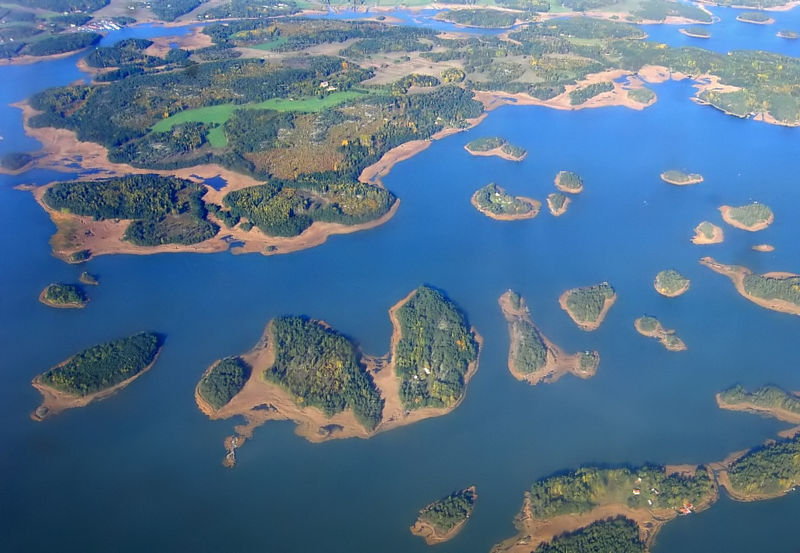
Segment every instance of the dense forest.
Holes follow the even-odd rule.
[[[228,403],[244,386],[251,374],[251,367],[239,357],[230,357],[218,361],[201,379],[197,388],[199,394],[213,409],[219,409]]]
[[[746,227],[752,227],[757,225],[766,223],[772,220],[774,216],[772,210],[766,205],[758,202],[754,202],[745,206],[731,207],[728,212],[729,218],[735,221]]]
[[[502,11],[490,9],[455,9],[441,12],[436,15],[436,19],[451,22],[460,25],[477,27],[496,28],[503,28],[512,26],[519,19],[525,19],[527,14],[516,12]]]
[[[645,553],[647,549],[646,544],[641,540],[636,523],[624,517],[619,517],[601,521],[597,521],[576,531],[563,534],[556,537],[549,543],[539,545],[532,553]]]
[[[569,97],[570,101],[570,105],[575,106],[579,105],[600,94],[614,90],[614,84],[609,81],[602,81],[604,82],[593,83],[576,89],[570,92]]]
[[[776,409],[800,415],[800,397],[775,386],[765,386],[756,390],[749,392],[739,384],[719,394],[720,399],[724,404],[733,405],[745,403],[754,405],[764,409]]]
[[[583,181],[579,174],[571,171],[560,171],[556,178],[556,186],[563,191],[570,193],[579,193],[583,188]]]
[[[152,12],[160,19],[166,21],[172,21],[198,7],[204,0],[157,0],[150,3]]]
[[[546,363],[549,350],[540,333],[529,317],[513,316],[507,318],[509,325],[514,349],[511,353],[511,357],[514,361],[514,369],[523,374],[530,374],[544,367]],[[523,298],[514,292],[510,292],[509,300],[514,309],[527,309]]]
[[[446,533],[465,521],[473,512],[477,496],[473,487],[455,492],[428,505],[419,512],[418,520],[428,523],[441,533]]]
[[[401,379],[400,397],[405,407],[411,409],[426,407],[449,407],[455,405],[464,395],[465,377],[470,363],[477,362],[478,344],[463,315],[456,305],[437,290],[424,285],[419,287],[411,298],[396,312],[402,336],[396,346],[394,360],[397,374]]]
[[[733,463],[728,470],[730,481],[737,493],[752,494],[778,495],[800,484],[800,434],[791,439],[771,442],[763,446],[752,450]]]
[[[13,0],[10,3],[26,7],[37,8],[61,13],[66,12],[93,12],[109,4],[109,0]]]
[[[64,363],[45,372],[39,377],[42,384],[73,395],[83,396],[108,389],[138,374],[153,362],[163,343],[163,337],[153,333],[140,333],[132,336],[111,341],[91,347],[75,355]]]
[[[289,392],[299,405],[316,407],[322,410],[328,417],[347,409],[352,409],[357,420],[368,431],[374,430],[381,420],[384,402],[370,375],[361,364],[360,354],[350,340],[321,323],[300,317],[280,317],[271,321],[272,337],[275,347],[275,362],[265,373],[265,378],[278,384]]]
[[[84,290],[80,286],[69,284],[55,283],[47,286],[43,291],[41,297],[42,301],[47,304],[51,304],[55,306],[70,306],[83,307],[88,302],[88,298]]]
[[[203,13],[201,18],[206,19],[261,18],[269,18],[281,15],[292,15],[300,10],[292,0],[233,0],[210,8]]]
[[[781,278],[768,277],[756,274],[746,274],[743,279],[743,286],[746,294],[765,300],[776,300],[785,301],[800,306],[800,276]]]
[[[612,286],[606,282],[600,284],[587,287],[573,289],[568,292],[565,302],[569,314],[575,319],[580,322],[593,322],[597,321],[606,302],[610,300],[615,296],[615,292]]]
[[[92,32],[76,32],[70,33],[57,34],[26,43],[19,51],[20,54],[35,56],[45,56],[65,53],[86,48],[97,43],[102,37],[100,34]]]
[[[689,279],[685,277],[677,271],[673,269],[661,271],[657,274],[654,283],[655,288],[661,293],[667,295],[675,295],[683,291],[689,287],[690,283]]]
[[[503,188],[493,183],[491,183],[479,189],[473,194],[472,199],[479,209],[498,215],[524,215],[536,211],[535,205],[528,201],[512,196]]]

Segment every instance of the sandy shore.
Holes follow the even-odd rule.
[[[748,268],[740,266],[722,264],[710,257],[703,257],[700,261],[701,264],[720,274],[724,275],[731,279],[740,295],[762,307],[776,311],[796,315],[800,315],[800,306],[788,301],[779,299],[767,300],[753,296],[747,293],[744,287],[744,277],[753,273]],[[781,272],[770,272],[762,275],[763,277],[779,279],[790,278],[800,276],[793,273]]]
[[[478,192],[476,192],[471,199],[471,203],[479,212],[488,217],[496,220],[505,221],[511,221],[535,218],[539,214],[541,206],[541,202],[531,198],[520,196],[514,198],[525,203],[532,209],[530,211],[518,214],[500,214],[494,213],[487,209],[485,209],[478,204],[476,200],[476,196]]]
[[[556,176],[554,180],[555,187],[560,191],[569,194],[578,194],[582,192],[584,187],[582,183],[578,188],[571,188],[564,186],[562,182],[562,178],[569,172],[567,171],[560,171]]]
[[[83,396],[75,395],[60,391],[41,382],[41,375],[36,376],[32,381],[32,386],[43,395],[42,404],[30,415],[33,420],[41,422],[47,418],[58,414],[68,409],[83,407],[95,401],[104,400],[122,390],[135,380],[150,370],[157,361],[163,347],[163,345],[156,354],[152,362],[137,374],[107,389]],[[70,358],[52,368],[56,368],[69,362]]]
[[[571,292],[578,289],[571,289],[564,292],[559,298],[559,304],[564,311],[566,311],[575,324],[584,331],[594,331],[601,325],[611,307],[615,302],[617,298],[617,294],[615,292],[611,298],[606,298],[600,313],[595,321],[587,322],[579,321],[569,309],[566,302]]]
[[[719,207],[723,220],[728,224],[736,228],[749,231],[754,232],[766,229],[771,224],[774,222],[774,216],[772,213],[767,220],[755,224],[751,226],[747,226],[736,220],[731,217],[731,211],[734,207],[732,206],[724,205]]]
[[[511,291],[509,290],[497,299],[507,323],[510,339],[508,358],[508,368],[512,375],[519,381],[525,381],[534,386],[540,382],[552,383],[569,373],[583,379],[588,379],[596,374],[599,363],[599,355],[597,351],[592,352],[597,360],[593,367],[581,368],[581,353],[567,354],[540,332],[531,319],[529,310],[524,300],[520,297],[520,306],[517,310],[512,306],[510,301]],[[547,352],[545,365],[532,373],[524,373],[517,369],[516,351],[522,338],[514,329],[514,321],[531,325],[534,331],[546,346]]]
[[[745,412],[774,418],[778,420],[792,424],[800,425],[800,413],[796,413],[791,411],[774,407],[764,407],[750,402],[730,403],[724,401],[718,392],[715,397],[718,407],[722,409],[733,411]]]
[[[760,252],[772,252],[776,249],[773,245],[769,244],[760,244],[752,246],[752,250]]]
[[[467,152],[474,156],[483,157],[487,157],[496,156],[506,160],[519,162],[524,160],[527,156],[527,151],[522,155],[518,157],[509,154],[503,150],[503,146],[484,151],[478,151],[470,149],[467,144],[463,147]]]
[[[637,318],[634,323],[634,326],[637,332],[644,336],[657,339],[668,351],[685,351],[687,347],[684,342],[675,336],[675,331],[665,329],[660,322],[657,322],[656,327],[651,331],[645,330],[641,325],[641,318]],[[667,339],[671,336],[677,339],[671,342]]]
[[[467,517],[451,529],[444,533],[440,533],[436,527],[429,523],[418,518],[416,522],[410,528],[411,533],[416,536],[423,538],[427,545],[434,545],[448,541],[457,535],[464,527],[468,521],[471,513]],[[462,491],[471,491],[473,495],[473,509],[478,497],[475,485]]]
[[[702,223],[695,228],[695,234],[691,241],[697,245],[707,245],[721,243],[724,241],[724,232],[722,228],[716,225],[709,223],[712,228],[712,237],[708,238],[700,231]]]
[[[41,303],[47,306],[52,308],[67,309],[80,309],[85,308],[89,300],[87,297],[86,302],[57,303],[51,301],[46,298],[46,293],[49,286],[48,286],[39,294],[38,299]]]
[[[703,182],[704,178],[701,174],[689,174],[687,180],[677,180],[669,178],[668,172],[662,172],[660,176],[661,179],[666,182],[678,186],[683,186],[695,184]]]
[[[356,438],[370,438],[378,433],[433,417],[445,415],[457,407],[465,396],[469,381],[476,371],[483,341],[475,329],[471,329],[479,346],[478,359],[469,365],[465,378],[464,393],[453,406],[442,408],[429,407],[411,410],[406,409],[400,398],[401,379],[396,376],[394,362],[396,347],[402,337],[396,311],[415,295],[415,289],[388,311],[393,326],[390,353],[380,357],[362,354],[361,361],[365,368],[371,375],[384,403],[382,420],[373,431],[367,431],[356,419],[352,411],[348,409],[328,417],[317,407],[300,406],[292,395],[278,385],[267,381],[264,377],[265,372],[274,364],[275,350],[272,338],[272,325],[268,324],[261,338],[254,348],[240,357],[252,368],[251,375],[240,392],[226,405],[216,410],[203,401],[196,391],[195,398],[198,406],[210,419],[217,420],[240,416],[245,419],[245,423],[234,427],[235,434],[224,439],[227,452],[224,464],[232,467],[235,463],[235,450],[242,446],[256,428],[271,420],[293,420],[296,424],[296,433],[312,442],[321,442],[333,439]]]
[[[560,208],[555,208],[551,198],[552,194],[547,196],[547,201],[548,209],[552,215],[558,217],[566,213],[568,206],[571,202],[571,198],[567,197],[566,196],[564,201]]]

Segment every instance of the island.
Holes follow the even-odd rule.
[[[592,377],[596,373],[600,358],[598,351],[586,351],[574,354],[567,354],[560,348],[545,337],[532,321],[526,302],[521,296],[512,290],[508,290],[497,300],[508,325],[510,341],[508,356],[508,367],[511,373],[517,380],[526,381],[533,386],[541,382],[551,383],[556,381],[568,373],[584,379]]]
[[[515,197],[507,193],[505,189],[492,182],[476,191],[472,196],[471,201],[472,205],[483,214],[493,219],[506,221],[533,218],[538,215],[541,205],[539,201],[521,196]]]
[[[635,329],[644,336],[658,339],[665,348],[670,351],[683,351],[687,349],[685,343],[676,335],[674,330],[666,330],[655,317],[647,316],[643,316],[636,319],[634,323]]]
[[[154,364],[161,350],[164,341],[163,337],[155,333],[146,332],[96,345],[79,352],[68,359],[34,378],[31,385],[43,395],[43,403],[30,415],[34,420],[40,421],[71,408],[83,407],[94,401],[105,399],[123,389],[151,368]]]
[[[464,147],[471,155],[478,156],[497,156],[510,161],[522,161],[527,156],[527,152],[524,148],[512,144],[500,137],[484,137],[469,142]]]
[[[752,250],[759,252],[772,252],[776,249],[773,245],[764,243],[766,244],[759,244],[752,246]]]
[[[570,171],[560,171],[555,178],[555,186],[562,192],[570,194],[577,194],[583,191],[583,182],[581,177],[577,173]]]
[[[772,24],[776,21],[767,14],[763,12],[757,11],[751,12],[743,12],[739,14],[736,18],[737,21],[754,24],[764,25]]]
[[[551,214],[557,217],[562,215],[566,212],[571,199],[564,194],[559,192],[552,193],[547,196],[547,204]]]
[[[616,300],[617,296],[613,287],[607,281],[596,285],[567,290],[560,296],[559,301],[560,306],[581,329],[587,331],[596,330],[602,323],[609,310]]]
[[[226,454],[223,465],[234,466],[237,451],[252,435],[254,429],[270,420],[293,420],[297,425],[295,432],[312,442],[355,437],[364,438],[427,418],[445,415],[457,407],[463,398],[470,378],[475,374],[482,340],[456,305],[439,290],[422,285],[390,309],[389,316],[394,328],[389,353],[381,357],[368,355],[359,350],[351,339],[339,333],[322,321],[294,316],[281,316],[269,322],[262,337],[253,349],[245,354],[216,362],[206,371],[195,389],[195,398],[199,408],[210,418],[216,420],[242,416],[246,423],[235,426],[235,434],[225,439]]]
[[[703,257],[699,262],[714,271],[730,278],[740,295],[762,307],[772,310],[796,315],[800,315],[800,275],[786,272],[771,272],[759,275],[754,273],[746,267],[733,265],[724,265],[709,257]]]
[[[655,92],[647,87],[641,86],[642,87],[630,88],[628,91],[627,97],[637,104],[644,106],[649,106],[656,102],[657,97]]]
[[[800,35],[795,31],[787,29],[785,29],[780,31],[777,33],[777,37],[791,40],[796,40]]]
[[[685,293],[690,288],[690,280],[682,275],[676,270],[671,269],[661,271],[657,274],[654,283],[654,288],[658,293],[667,297],[676,297]]]
[[[478,497],[475,486],[467,488],[453,493],[429,504],[419,511],[417,520],[410,528],[411,534],[424,538],[428,545],[433,545],[450,540],[462,530],[472,514]]]
[[[694,38],[707,39],[711,38],[711,34],[709,30],[704,27],[696,26],[692,26],[680,29],[679,28],[679,32],[687,36]]]
[[[725,222],[734,227],[753,232],[762,230],[768,227],[774,220],[774,215],[771,209],[766,205],[758,202],[754,202],[747,205],[735,207],[726,205],[721,206],[719,209]]]
[[[800,395],[788,392],[776,386],[764,386],[749,393],[742,385],[738,385],[717,394],[716,400],[719,407],[726,410],[750,412],[773,417],[779,420],[800,425]]]
[[[83,284],[88,285],[92,285],[94,286],[99,285],[99,281],[96,275],[90,273],[84,270],[79,277],[79,281]]]
[[[698,173],[688,173],[681,170],[667,170],[669,171],[662,172],[660,176],[663,181],[678,186],[684,186],[703,182],[704,179],[702,175]]]
[[[694,229],[695,234],[692,240],[693,243],[699,245],[704,245],[722,243],[724,240],[724,232],[722,228],[707,221],[703,221]]]
[[[87,305],[89,298],[81,287],[76,285],[59,283],[53,283],[44,288],[39,296],[39,301],[47,306],[55,308],[83,308]]]
[[[530,18],[532,14],[519,11],[504,10],[496,9],[450,9],[436,14],[435,19],[450,22],[460,26],[470,27],[493,28],[508,28],[512,26],[521,19],[526,19]]]

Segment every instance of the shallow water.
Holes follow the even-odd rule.
[[[331,239],[323,246],[285,256],[176,254],[100,257],[78,267],[53,259],[47,241],[55,228],[29,194],[11,188],[25,182],[45,183],[66,176],[42,170],[0,179],[0,217],[11,231],[0,235],[0,344],[4,353],[0,378],[0,551],[140,551],[423,552],[429,548],[407,531],[420,506],[455,489],[475,484],[481,499],[465,531],[437,551],[482,552],[514,532],[511,522],[528,484],[553,472],[588,464],[693,463],[712,461],[773,436],[787,424],[716,408],[714,393],[737,382],[754,387],[768,382],[800,390],[794,353],[799,319],[765,310],[741,298],[727,279],[697,264],[703,254],[758,270],[800,271],[797,169],[798,131],[730,117],[690,101],[690,85],[671,82],[655,86],[660,101],[641,113],[619,107],[573,112],[510,106],[496,110],[477,128],[447,138],[393,169],[383,182],[403,199],[396,217],[377,229]],[[385,353],[391,330],[386,309],[423,281],[443,288],[486,338],[480,366],[463,403],[451,414],[362,440],[310,444],[294,435],[292,423],[268,423],[239,452],[235,470],[222,468],[223,441],[234,421],[209,422],[194,406],[193,389],[204,369],[216,359],[250,349],[271,316],[300,313],[323,319],[360,342],[367,353]],[[27,418],[40,399],[28,382],[35,375],[87,345],[148,328],[167,334],[166,346],[155,368],[114,398],[37,423]],[[709,511],[667,524],[653,552],[720,551],[796,551],[800,542],[791,524],[800,512],[798,495],[751,505],[723,499]],[[527,297],[534,320],[549,338],[567,350],[598,349],[602,355],[598,375],[586,382],[568,376],[555,384],[532,387],[514,380],[506,369],[507,331],[496,300],[510,286]],[[468,203],[474,190],[493,180],[513,193],[544,200],[562,168],[582,173],[586,188],[558,220],[545,211],[533,220],[504,223],[481,216]],[[700,247],[688,243],[694,226],[705,218],[722,225],[717,206],[764,201],[775,211],[775,224],[756,235],[728,227],[723,245]],[[598,332],[582,333],[556,304],[562,290],[605,280],[613,283],[620,297]],[[13,91],[0,87],[3,105],[46,87],[79,79],[75,57],[31,66],[0,68],[0,77],[24,83]],[[75,281],[83,269],[99,275],[101,286],[88,288],[92,301],[81,311],[47,309],[35,299],[49,281]],[[529,150],[522,163],[468,156],[462,146],[472,138],[498,134]],[[633,319],[644,313],[656,315],[687,342],[688,352],[672,353],[633,331]],[[674,300],[659,296],[651,286],[656,272],[672,266],[693,279],[690,292]],[[21,132],[18,110],[0,107],[0,151],[36,148]],[[703,184],[680,188],[662,183],[659,172],[676,166],[704,174]],[[762,241],[776,245],[775,253],[754,253],[749,247]]]

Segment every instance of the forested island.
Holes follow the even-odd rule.
[[[636,319],[634,323],[635,329],[644,336],[658,339],[661,344],[669,351],[683,351],[687,349],[685,343],[676,335],[674,330],[666,330],[655,317],[649,316],[643,316]]]
[[[796,315],[800,315],[800,275],[784,272],[772,272],[759,275],[754,273],[746,267],[733,265],[724,265],[709,257],[703,257],[699,262],[714,271],[729,277],[741,295],[760,306],[772,310]]]
[[[724,241],[724,232],[722,228],[707,221],[703,221],[694,229],[695,233],[692,239],[692,243],[699,245],[717,244]]]
[[[778,32],[777,37],[792,40],[797,40],[800,35],[796,31],[785,29]]]
[[[600,358],[598,351],[585,351],[574,354],[567,354],[560,348],[545,337],[532,321],[526,302],[521,296],[512,290],[507,290],[498,301],[508,325],[509,337],[508,367],[511,373],[517,380],[526,381],[533,386],[541,382],[555,382],[565,374],[570,373],[580,378],[590,378],[596,373]]]
[[[596,330],[602,323],[608,311],[616,300],[617,296],[613,287],[606,282],[595,285],[567,290],[559,297],[559,304],[582,330],[589,331]]]
[[[484,137],[469,142],[464,147],[471,155],[480,156],[497,156],[512,161],[522,161],[527,156],[527,152],[524,148],[512,144],[500,137]]]
[[[96,400],[102,400],[121,390],[152,367],[163,345],[163,337],[154,333],[140,333],[129,337],[114,340],[85,349],[33,379],[32,384],[43,396],[43,402],[31,416],[35,420],[40,421],[70,408],[83,407]]]
[[[753,12],[743,12],[736,16],[736,20],[741,22],[764,25],[771,24],[775,22],[775,20],[765,13],[760,11],[755,11]]]
[[[669,170],[661,173],[661,179],[668,183],[679,186],[683,186],[703,182],[704,179],[702,175],[698,173],[688,173],[681,170]]]
[[[454,23],[458,25],[471,27],[494,28],[509,28],[522,19],[527,19],[529,15],[522,12],[491,9],[451,9],[437,14],[434,18],[444,21]]]
[[[711,38],[711,33],[707,28],[698,26],[691,26],[679,30],[679,32],[687,36],[695,38],[707,39]]]
[[[555,186],[562,192],[570,194],[577,194],[583,191],[583,182],[581,177],[577,173],[570,171],[560,171],[555,178]]]
[[[547,205],[552,215],[557,217],[566,213],[568,206],[571,201],[565,194],[558,192],[552,193],[547,196]]]
[[[667,297],[676,297],[685,293],[690,288],[690,280],[682,275],[677,271],[673,269],[661,271],[657,274],[654,283],[654,288],[658,293]]]
[[[763,203],[756,202],[746,205],[737,207],[724,205],[719,208],[722,215],[723,220],[730,225],[740,229],[753,232],[765,229],[774,221],[774,215],[771,209]]]
[[[39,301],[47,306],[57,308],[84,308],[87,304],[89,299],[84,290],[79,286],[71,284],[54,283],[47,286],[39,295]]]
[[[471,202],[474,207],[484,215],[497,220],[513,220],[533,218],[537,216],[542,204],[536,200],[520,196],[516,197],[512,196],[503,188],[493,182],[479,189],[472,195]]]
[[[800,424],[800,396],[795,393],[791,393],[775,386],[765,386],[749,393],[742,385],[737,385],[716,395],[716,400],[719,407],[728,410],[753,412],[757,414],[767,415],[792,424]]]
[[[424,538],[428,545],[433,545],[447,541],[453,538],[464,526],[473,512],[477,498],[476,488],[474,486],[453,493],[429,504],[419,511],[417,521],[410,528],[412,534]]]
[[[337,332],[324,322],[303,317],[283,316],[269,322],[261,339],[250,352],[215,362],[206,371],[195,389],[195,398],[199,408],[212,419],[225,419],[241,415],[247,423],[235,427],[236,434],[225,439],[227,467],[235,465],[235,451],[251,436],[254,429],[270,420],[293,420],[297,425],[296,432],[311,441],[356,437],[367,438],[386,430],[450,412],[463,398],[468,381],[477,369],[480,339],[475,330],[468,327],[461,311],[439,291],[422,285],[390,309],[390,316],[394,329],[389,353],[381,357],[370,356],[359,350],[351,339]]]

